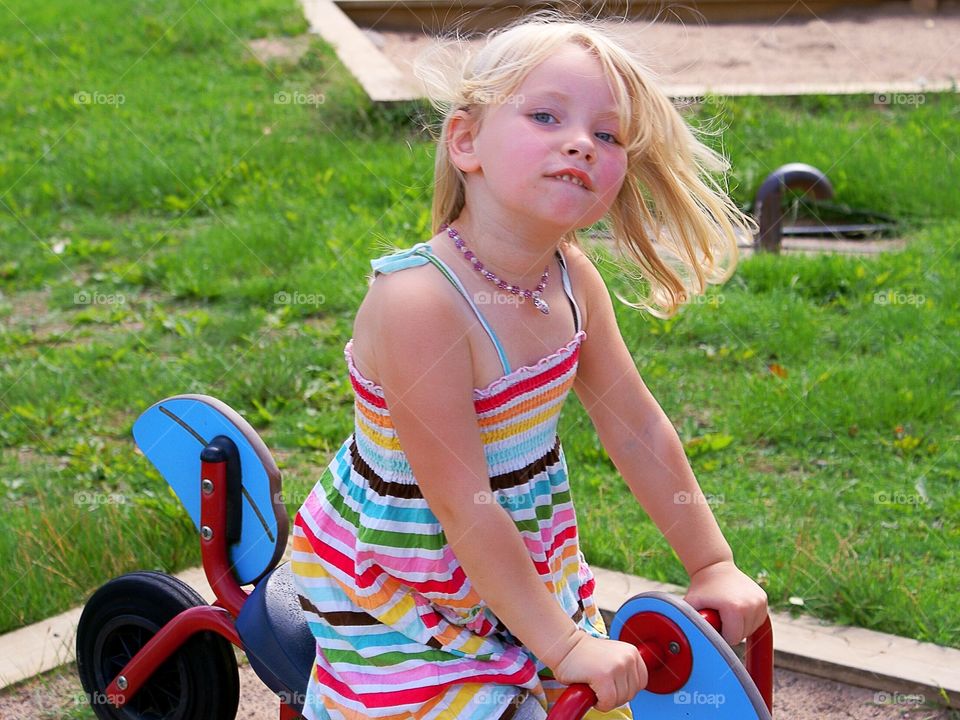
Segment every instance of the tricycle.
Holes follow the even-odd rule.
[[[240,415],[220,400],[204,395],[175,395],[152,405],[132,426],[136,444],[174,490],[198,530],[204,572],[217,601],[209,606],[195,589],[169,574],[138,570],[113,579],[95,591],[85,606],[77,629],[76,654],[79,677],[96,716],[104,720],[234,720],[239,705],[239,676],[234,646],[245,653],[256,675],[278,696],[280,720],[300,718],[315,654],[315,642],[302,612],[288,563],[280,563],[287,543],[288,518],[282,495],[281,473],[262,439]],[[770,718],[772,710],[773,659],[770,619],[748,639],[743,663],[719,634],[719,614],[709,609],[699,613],[678,597],[653,591],[630,598],[614,615],[609,637],[636,645],[648,669],[649,683],[630,703],[635,718]],[[597,703],[596,697],[588,685],[571,685],[549,711],[548,720],[579,720]]]

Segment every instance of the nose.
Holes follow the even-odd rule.
[[[587,132],[578,130],[566,139],[563,146],[563,154],[569,157],[581,157],[588,162],[593,162],[596,157],[596,148],[592,136]]]

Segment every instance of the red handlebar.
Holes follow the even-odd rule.
[[[771,621],[768,617],[762,626],[747,638],[747,642],[744,663],[768,709],[772,714],[773,694],[773,642]],[[597,697],[588,684],[573,684],[560,697],[549,714],[548,720],[580,720],[597,702]],[[659,649],[640,641],[636,645],[647,668],[651,671],[664,664]],[[716,610],[706,609],[699,613],[716,631],[720,632],[721,626],[719,614]]]

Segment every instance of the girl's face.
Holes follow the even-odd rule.
[[[619,118],[615,101],[600,63],[588,50],[570,43],[532,70],[513,95],[487,108],[474,138],[475,174],[472,182],[468,171],[468,202],[493,203],[488,208],[553,225],[561,232],[589,226],[605,215],[616,198],[624,181],[627,165],[626,152],[619,137]]]

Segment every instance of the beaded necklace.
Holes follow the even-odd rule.
[[[467,248],[462,238],[454,228],[445,224],[441,229],[446,230],[449,236],[454,242],[456,246],[472,264],[477,271],[500,289],[533,300],[534,306],[544,314],[549,314],[549,307],[547,303],[541,296],[546,286],[549,274],[548,270],[549,266],[545,267],[539,283],[534,290],[520,288],[519,286],[510,284],[500,278],[494,273],[486,269],[483,264],[472,251]]]

